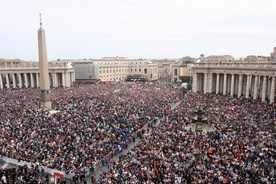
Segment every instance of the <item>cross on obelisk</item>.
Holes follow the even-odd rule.
[[[40,16],[40,27],[38,31],[38,41],[39,61],[39,76],[40,92],[40,96],[41,108],[44,110],[49,110],[52,108],[51,101],[51,93],[50,89],[49,78],[48,63],[47,58],[46,43],[45,32],[43,28],[42,27],[41,14],[39,14]]]

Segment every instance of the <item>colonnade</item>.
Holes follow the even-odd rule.
[[[26,72],[22,73],[22,71],[12,71],[8,73],[6,72],[1,72],[0,70],[0,89],[9,88],[19,88],[40,87],[39,82],[39,73],[37,72]],[[58,86],[66,87],[70,87],[73,83],[75,80],[75,73],[74,71],[70,71],[64,70],[66,71],[58,72],[50,72],[49,74],[49,78],[51,87],[60,87]]]
[[[236,97],[244,96],[245,98],[260,99],[264,102],[268,100],[272,103],[274,103],[275,97],[275,75],[258,74],[256,71],[254,74],[250,73],[221,73],[201,72],[203,73],[198,72],[194,72],[193,77],[193,92],[215,93],[228,94],[232,96],[238,96]]]

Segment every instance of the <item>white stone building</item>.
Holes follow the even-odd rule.
[[[76,81],[114,81],[124,81],[128,75],[145,75],[149,81],[158,80],[158,65],[153,63],[149,60],[137,59],[128,59],[124,57],[105,57],[100,59],[82,60],[78,60],[72,61],[74,64],[76,75]]]
[[[7,88],[21,88],[36,87],[40,87],[40,83],[39,64],[38,62],[28,62],[20,60],[10,60],[0,59],[0,89]],[[71,62],[59,61],[53,62],[48,62],[49,72],[49,82],[51,87],[56,87],[60,86],[64,87],[68,87],[72,86],[75,80],[75,72]]]
[[[250,98],[255,99],[260,98],[264,103],[267,99],[271,103],[273,103],[275,98],[275,87],[276,67],[275,63],[237,63],[195,63],[193,67],[193,92],[215,93],[228,94],[239,97],[243,96],[246,98]]]

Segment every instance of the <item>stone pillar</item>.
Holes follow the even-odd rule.
[[[243,79],[242,81],[243,76],[241,73],[239,76],[239,80],[238,93],[238,97],[240,97],[242,92],[242,83]]]
[[[72,75],[72,83],[76,82],[75,81],[75,72],[73,70]]]
[[[267,84],[266,97],[270,97],[271,93],[270,95],[271,84],[272,80],[269,79],[269,75],[268,77]]]
[[[253,81],[253,77],[254,76],[250,75],[250,83],[249,90],[250,88],[249,92],[249,96],[250,94],[252,99],[253,99],[253,86],[254,86],[252,82]]]
[[[22,77],[20,72],[18,75],[19,82],[18,86],[19,84],[19,88],[22,88]]]
[[[3,83],[2,74],[0,74],[0,89],[3,89]]]
[[[224,78],[223,89],[223,95],[227,94],[226,93],[227,85],[227,74],[224,74]]]
[[[213,73],[209,73],[209,87],[208,92],[211,93],[213,92],[213,87],[212,89],[213,83]]]
[[[56,80],[57,82],[57,77],[56,73],[52,73],[51,76],[52,74],[53,87],[57,87]]]
[[[258,98],[258,91],[259,89],[258,88],[259,84],[258,86],[259,80],[259,76],[257,75],[255,75],[254,88],[254,94],[253,98],[254,100]]]
[[[34,78],[33,73],[30,73],[31,85],[31,87],[34,87]]]
[[[250,82],[250,75],[247,75],[246,89],[246,98],[249,98]]]
[[[275,76],[272,76],[271,86],[270,99],[270,104],[273,103],[274,103],[275,93]]]
[[[65,85],[66,87],[70,87],[69,81],[69,77],[67,69],[65,72]]]
[[[193,92],[196,93],[197,91],[197,73],[194,73],[193,76],[193,84],[192,89],[193,87]]]
[[[29,87],[27,75],[27,73],[24,73],[24,81],[25,83],[24,85],[27,89]]]
[[[204,73],[204,93],[205,95],[208,91],[208,87],[207,89],[208,85],[208,79],[207,81],[208,77],[208,74],[206,73]]]
[[[219,83],[220,77],[219,79],[220,76],[218,72],[216,80],[216,92],[218,95],[219,91]]]
[[[73,76],[73,72],[70,72],[71,82],[71,86],[73,86],[74,80]]]
[[[39,82],[39,73],[36,73],[36,83],[37,87],[40,87]]]
[[[234,79],[235,75],[233,74],[231,74],[231,90],[230,95],[233,96],[234,96],[234,86],[235,82]]]
[[[69,83],[71,87],[73,83],[72,72],[70,72],[68,73],[69,77]]]
[[[66,86],[65,83],[65,75],[63,71],[62,76],[62,86],[65,87]]]
[[[17,86],[16,80],[15,73],[12,74],[13,84],[13,88],[16,88]]]
[[[9,74],[6,74],[6,87],[9,88],[10,88],[10,83]]]
[[[262,95],[262,102],[265,102],[266,96],[267,80],[267,76],[264,76],[263,78],[263,82]]]

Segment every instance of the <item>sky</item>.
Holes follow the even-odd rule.
[[[249,55],[258,55],[269,56],[276,45],[276,0],[270,0],[77,0],[0,0],[0,58],[11,59],[20,59],[28,61],[38,61],[38,46],[37,31],[39,27],[39,13],[42,13],[42,26],[46,33],[48,60],[67,59],[98,59],[104,57],[113,57],[118,56],[133,59],[143,58],[147,59],[178,58],[188,56],[198,58],[200,54],[209,55],[231,55],[235,58],[245,57]]]

